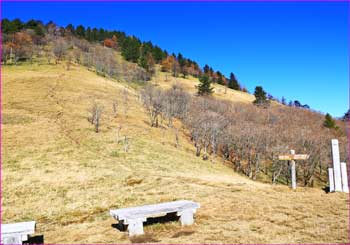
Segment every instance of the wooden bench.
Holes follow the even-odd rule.
[[[1,244],[22,244],[23,241],[27,241],[28,239],[28,235],[31,235],[35,233],[35,221],[31,221],[29,222],[24,222],[9,224],[1,224]]]
[[[180,216],[181,225],[184,226],[193,224],[193,215],[200,206],[199,204],[191,201],[183,200],[178,201],[157,204],[149,205],[127,208],[118,209],[114,210],[110,210],[110,214],[117,220],[118,220],[120,224],[127,225],[129,234],[129,236],[139,235],[143,234],[143,222],[147,222],[147,218],[152,218],[164,216],[170,213],[176,213],[177,216]]]

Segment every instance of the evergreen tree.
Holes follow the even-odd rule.
[[[217,83],[221,85],[224,85],[224,78],[221,72],[219,71],[215,72],[217,73]]]
[[[294,106],[300,108],[298,107],[302,107],[302,104],[297,100],[294,101]]]
[[[324,121],[323,126],[327,128],[336,128],[336,124],[335,121],[329,113],[328,112],[325,116],[325,120]]]
[[[45,32],[45,29],[43,23],[41,21],[33,20],[34,19],[30,20],[24,25],[25,28],[34,30],[35,34],[39,36],[44,36]]]
[[[231,71],[230,75],[229,84],[228,82],[228,87],[235,90],[240,90],[240,86],[234,74]]]
[[[165,54],[160,47],[156,46],[155,46],[152,51],[152,55],[156,63],[159,64],[165,57],[166,59],[166,55]]]
[[[101,41],[105,39],[105,30],[102,28],[101,27],[98,31],[98,39],[96,40]]]
[[[148,49],[146,45],[144,44],[142,44],[140,48],[140,54],[138,60],[138,64],[146,70],[148,71],[149,70],[148,63]]]
[[[12,21],[11,21],[7,19],[3,19],[1,24],[2,32],[8,34],[9,34],[13,33],[18,32],[22,29],[24,25],[20,19],[15,19]]]
[[[79,27],[78,25],[75,31],[75,32],[77,36],[82,38],[85,37],[85,28],[81,25],[79,25]]]
[[[140,55],[140,48],[141,44],[139,40],[134,37],[130,37],[130,36],[123,41],[122,50],[122,55],[127,61],[131,61],[132,62],[137,63]]]
[[[211,83],[208,76],[206,75],[204,75],[199,78],[200,84],[198,86],[198,95],[211,95],[213,92],[213,88],[211,87]]]
[[[92,38],[92,32],[90,27],[89,26],[86,30],[85,35],[85,39],[89,41],[90,41],[94,40]]]
[[[99,35],[98,30],[97,28],[93,28],[92,31],[92,41],[97,41],[99,39]]]
[[[286,100],[284,96],[282,96],[281,103],[284,105],[286,105]]]
[[[350,108],[344,115],[342,118],[343,121],[350,121]]]
[[[207,64],[203,67],[203,71],[204,73],[209,75],[210,68]]]
[[[68,24],[65,29],[67,33],[72,34],[72,35],[75,34],[75,30],[73,25],[72,24]]]
[[[257,86],[255,89],[254,95],[256,99],[255,100],[253,103],[256,105],[261,106],[267,106],[269,105],[269,101],[266,96],[266,93],[262,87],[263,86]]]

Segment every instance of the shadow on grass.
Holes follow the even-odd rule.
[[[151,218],[147,218],[147,221],[142,224],[145,226],[147,226],[158,223],[165,223],[174,221],[178,221],[180,217],[176,215],[176,212],[172,213],[168,213],[168,214],[164,216]],[[116,224],[112,224],[112,227],[119,230],[123,232],[127,230],[127,225],[123,224],[123,222],[120,222]]]
[[[27,241],[24,241],[23,244],[44,244],[44,235],[38,235],[36,236],[30,236]]]

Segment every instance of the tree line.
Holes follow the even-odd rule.
[[[154,45],[151,41],[142,41],[138,38],[120,31],[112,31],[101,28],[97,28],[85,27],[81,25],[76,26],[69,24],[65,27],[60,27],[51,21],[46,24],[38,20],[30,20],[27,22],[23,22],[19,19],[9,20],[4,18],[2,21],[3,42],[6,53],[3,55],[3,59],[6,63],[10,55],[14,57],[15,61],[29,59],[32,57],[29,50],[32,48],[26,48],[31,42],[37,44],[41,42],[47,34],[71,38],[73,37],[93,43],[98,43],[106,47],[119,51],[126,61],[129,61],[137,64],[144,69],[151,75],[154,73],[156,64],[161,65],[162,71],[170,72],[175,77],[182,75],[184,77],[190,76],[199,77],[205,75],[209,78],[211,82],[224,85],[232,89],[248,92],[238,81],[232,71],[230,77],[226,78],[220,71],[215,71],[210,66],[206,65],[202,69],[197,62],[185,57],[181,53],[175,54],[170,54],[165,50],[161,49],[158,45]],[[31,39],[17,34],[25,32],[30,35]]]

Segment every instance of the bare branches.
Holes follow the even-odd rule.
[[[52,50],[56,58],[56,64],[58,64],[62,59],[66,53],[68,48],[68,46],[67,41],[62,38],[58,38],[54,43],[53,50]]]
[[[103,107],[98,104],[95,102],[93,102],[93,104],[90,109],[90,116],[88,117],[88,121],[92,124],[94,125],[95,132],[97,133],[99,132],[100,122],[102,111]]]

